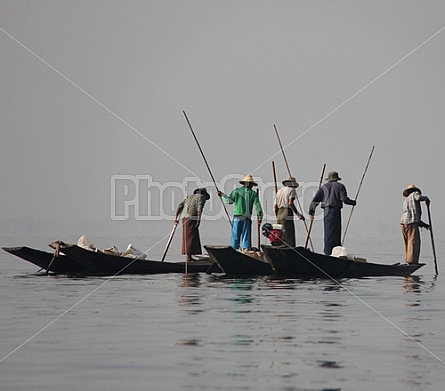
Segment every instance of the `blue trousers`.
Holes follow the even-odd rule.
[[[240,249],[240,240],[241,242],[241,249],[247,249],[251,248],[251,224],[252,222],[250,218],[242,217],[235,217],[233,221],[231,244],[234,249]]]

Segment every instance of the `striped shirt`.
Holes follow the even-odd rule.
[[[417,223],[421,221],[421,214],[422,212],[420,202],[428,200],[428,197],[422,196],[419,192],[415,191],[407,196],[403,203],[402,214],[400,224],[408,224]]]
[[[178,207],[181,212],[182,218],[194,219],[198,216],[198,212],[202,212],[205,204],[206,200],[205,196],[198,194],[193,194],[186,197],[184,201],[180,203]]]

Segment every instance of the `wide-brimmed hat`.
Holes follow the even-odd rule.
[[[295,177],[290,176],[282,181],[282,184],[285,186],[296,188],[300,187],[299,186],[299,183],[297,183]]]
[[[406,187],[402,194],[403,194],[404,197],[406,197],[413,192],[416,191],[420,193],[422,193],[420,189],[414,185],[411,184]]]
[[[203,195],[206,199],[206,200],[210,199],[210,195],[208,193],[206,188],[199,188],[195,189],[193,193],[195,194],[199,194]]]
[[[239,181],[240,184],[245,184],[250,183],[254,186],[255,186],[259,185],[254,181],[252,176],[251,175],[247,175],[244,179]]]
[[[330,171],[332,172],[329,172],[327,177],[326,180],[327,181],[336,181],[341,180],[341,179],[338,174],[338,172],[334,171]]]

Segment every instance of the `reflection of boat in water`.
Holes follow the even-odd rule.
[[[54,274],[93,276],[104,276],[130,274],[153,274],[176,273],[198,273],[205,272],[211,267],[212,263],[210,260],[201,260],[189,262],[187,265],[183,262],[164,262],[153,260],[148,260],[135,257],[130,257],[82,248],[77,245],[62,243],[64,242],[54,242],[50,246],[54,248],[59,247],[55,254],[34,249],[25,246],[15,247],[3,247],[4,250],[36,265],[45,270]]]
[[[262,246],[265,260],[256,258],[235,250],[229,246],[216,246],[204,245],[211,258],[227,276],[257,276],[272,275],[296,278],[354,278],[378,276],[409,276],[425,264],[408,265],[402,264],[386,265],[329,256],[313,252],[302,247],[293,248],[282,246]]]

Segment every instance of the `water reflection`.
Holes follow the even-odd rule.
[[[177,345],[184,346],[199,346],[201,342],[199,339],[186,339],[184,340],[180,340],[177,344]]]
[[[237,335],[232,335],[231,345],[242,346],[248,346],[254,344],[255,341],[254,340],[252,336],[248,335],[244,335],[236,334]]]
[[[344,286],[340,281],[332,280],[328,280],[323,288],[323,291],[332,292],[339,292],[344,290]]]
[[[180,286],[185,287],[199,287],[201,283],[201,275],[198,273],[192,273],[190,274],[184,274],[182,277]]]
[[[230,285],[231,290],[235,291],[236,295],[230,299],[236,303],[245,304],[250,304],[256,299],[250,292],[252,291],[254,279],[234,279]],[[249,311],[237,309],[233,312],[251,312]]]
[[[409,276],[405,277],[405,282],[403,286],[404,287],[406,292],[409,293],[421,293],[421,289],[420,289],[423,283],[420,276]]]
[[[293,279],[286,279],[274,278],[272,277],[267,280],[267,287],[273,289],[296,289],[297,283],[300,281]]]
[[[202,299],[202,295],[199,291],[190,288],[199,288],[201,284],[201,276],[197,273],[192,274],[185,274],[181,277],[179,286],[186,289],[182,290],[179,296],[179,304],[183,306],[188,306],[192,307],[187,309],[187,313],[194,315],[200,314],[203,310],[196,306],[203,304]]]
[[[407,368],[404,376],[400,381],[406,386],[408,390],[412,390],[427,389],[431,384],[428,380],[428,369],[422,359],[421,355],[417,354],[403,356],[407,363]]]
[[[344,367],[337,362],[335,361],[331,361],[319,360],[317,362],[319,367],[324,368],[330,368],[337,369],[342,368]]]

